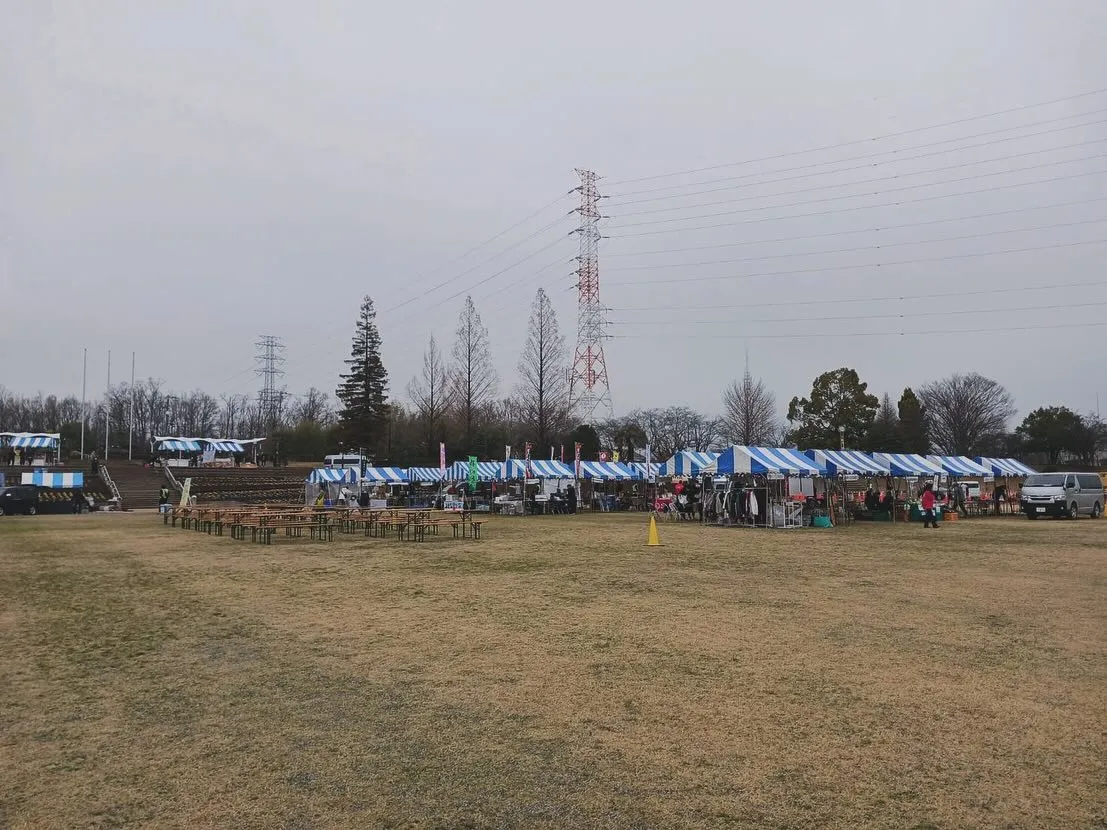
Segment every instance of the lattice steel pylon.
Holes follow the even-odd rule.
[[[594,171],[576,169],[581,182],[578,188],[581,198],[580,207],[576,209],[582,222],[574,232],[579,235],[578,276],[578,335],[570,377],[569,399],[570,411],[583,423],[591,423],[598,414],[613,416],[613,410],[608,376],[603,347],[606,309],[600,302],[600,284],[598,256],[600,214],[598,205],[600,197],[596,184],[598,177]]]
[[[278,422],[283,405],[283,390],[277,389],[277,380],[285,374],[280,367],[285,362],[284,353],[285,346],[279,337],[268,335],[260,335],[255,345],[257,350],[255,357],[257,368],[254,372],[262,378],[262,387],[259,391],[259,408],[267,431],[272,431]]]

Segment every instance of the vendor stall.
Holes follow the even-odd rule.
[[[314,504],[322,494],[326,506],[334,504],[343,490],[352,491],[358,480],[358,470],[351,468],[343,468],[325,467],[314,469],[305,480],[305,504]]]
[[[894,519],[894,492],[887,480],[892,473],[888,464],[862,452],[853,450],[808,450],[805,454],[826,468],[826,484],[833,482],[834,495],[826,489],[826,511],[839,522],[848,522],[855,518],[885,520]],[[867,478],[867,484],[855,485],[851,496],[850,482],[859,482]],[[862,490],[867,498],[862,500]]]
[[[60,434],[42,433],[4,433],[8,445],[17,463],[29,466],[45,466],[50,463],[49,458],[52,454],[55,461],[59,458]]]
[[[990,497],[993,512],[997,515],[1019,515],[1019,494],[1023,479],[1038,472],[1016,459],[1008,458],[975,457],[975,462],[990,470],[994,478],[992,491]]]
[[[165,437],[155,436],[155,446],[158,453],[165,454],[162,458],[162,463],[169,467],[184,467],[195,466],[197,454],[202,453],[203,449],[198,439],[179,437]],[[177,453],[177,458],[168,457],[168,453]]]
[[[722,475],[728,478],[724,490],[714,489],[715,502],[704,516],[713,514],[720,523],[779,528],[800,527],[804,521],[802,500],[791,498],[787,478],[792,477],[826,476],[826,467],[796,449],[756,447],[735,445],[722,452],[713,464],[703,470],[705,476]]]

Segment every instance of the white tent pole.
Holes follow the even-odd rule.
[[[85,458],[85,432],[87,416],[87,347],[83,351],[82,391],[81,437],[80,452],[82,460]]]

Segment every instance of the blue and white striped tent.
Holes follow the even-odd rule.
[[[724,451],[719,457],[716,463],[716,471],[721,474],[744,473],[763,474],[776,474],[792,476],[807,476],[826,475],[826,468],[797,450],[788,448],[770,448],[735,445]]]
[[[31,449],[57,449],[60,436],[57,434],[44,434],[23,433],[13,435],[10,446],[14,448]]]
[[[163,438],[157,446],[158,451],[185,452],[200,452],[202,448],[199,442],[191,439],[179,438]]]
[[[977,457],[973,460],[991,470],[994,476],[1015,477],[1023,477],[1036,474],[1036,471],[1016,459],[1010,458],[1001,459],[1001,458]]]
[[[663,465],[656,463],[650,463],[648,469],[645,462],[632,462],[627,465],[633,473],[636,479],[640,479],[655,478],[661,475],[660,470]]]
[[[806,455],[825,467],[828,476],[833,476],[846,474],[861,475],[889,475],[891,471],[888,464],[862,452],[854,450],[807,450]]]
[[[503,462],[477,462],[478,481],[487,482],[502,480],[503,468]],[[447,470],[447,480],[457,482],[467,481],[469,476],[469,465],[467,461],[455,461]]]
[[[678,452],[664,463],[659,474],[665,476],[697,476],[703,469],[711,467],[719,457],[719,453],[685,449]]]
[[[888,464],[893,475],[911,477],[940,475],[944,472],[938,465],[922,456],[917,454],[887,453],[873,453],[874,458]]]
[[[436,483],[442,481],[442,470],[438,467],[412,467],[407,470],[409,481],[423,483]]]
[[[330,467],[326,468],[318,468],[314,469],[305,481],[311,484],[335,484],[339,483],[352,484],[357,482],[358,478],[358,473],[356,469],[350,468],[337,468]]]
[[[408,482],[408,474],[405,469],[396,467],[379,467],[367,466],[364,471],[363,481],[374,483],[401,484]]]
[[[574,473],[573,468],[562,462],[555,460],[537,460],[531,459],[530,477],[546,479],[570,479],[574,478]]]
[[[68,473],[36,471],[30,473],[24,472],[21,478],[21,484],[30,484],[45,488],[60,489],[67,489],[80,488],[84,486],[84,477],[82,472]]]
[[[604,480],[629,480],[635,478],[633,471],[624,464],[617,462],[581,461],[580,466],[581,477],[585,479]]]
[[[228,439],[203,439],[209,446],[217,452],[222,452],[242,454],[246,451],[240,442]]]
[[[969,458],[962,456],[952,456],[930,455],[928,459],[939,466],[948,475],[957,477],[968,476],[992,476],[991,470]]]
[[[500,467],[500,480],[521,480],[526,478],[526,465],[524,460],[511,458],[499,463]]]

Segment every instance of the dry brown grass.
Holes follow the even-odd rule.
[[[1105,827],[1107,643],[1107,521],[1029,523],[1016,520],[961,522],[936,531],[880,525],[830,531],[769,532],[663,525],[664,548],[646,548],[641,517],[557,518],[494,521],[483,543],[442,540],[419,545],[356,537],[264,547],[165,528],[154,515],[3,519],[0,536],[0,827],[435,827],[956,828]]]

